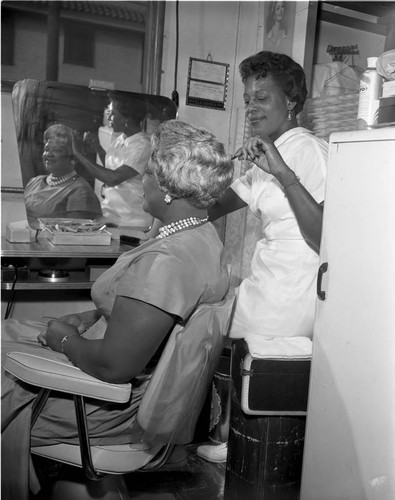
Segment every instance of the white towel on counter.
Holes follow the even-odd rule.
[[[250,354],[255,358],[276,359],[308,359],[311,357],[312,349],[312,342],[310,338],[301,336],[289,337],[280,337],[270,338],[253,335],[245,339],[247,343]]]

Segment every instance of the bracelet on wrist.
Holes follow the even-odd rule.
[[[282,186],[282,189],[285,190],[294,185],[300,184],[300,178],[295,174],[294,173],[294,178],[292,182],[289,183],[284,186]]]
[[[69,334],[65,336],[61,339],[61,352],[64,353],[65,353],[64,350],[64,345],[68,340],[68,338],[74,336],[79,336],[74,334],[73,334]]]

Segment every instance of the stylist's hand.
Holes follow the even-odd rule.
[[[49,347],[53,350],[58,352],[62,352],[62,346],[61,341],[66,335],[71,336],[79,336],[78,330],[75,326],[56,320],[50,320],[48,324],[47,330],[38,337],[38,340],[44,345]]]
[[[290,168],[285,163],[273,142],[268,136],[263,136],[261,137],[252,137],[247,140],[241,148],[240,148],[234,153],[233,158],[251,161],[264,171],[271,174],[277,178],[287,170]]]
[[[84,152],[83,138],[80,132],[76,130],[73,130],[72,137],[72,149],[74,156],[78,157],[78,155],[82,155]]]
[[[99,138],[97,133],[89,132],[85,132],[83,138],[84,146],[88,147],[91,151],[95,152],[99,152],[101,148],[101,146]]]

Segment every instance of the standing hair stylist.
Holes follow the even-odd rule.
[[[91,149],[97,153],[104,167],[92,162],[85,156],[82,142],[74,140],[74,155],[88,173],[103,182],[101,206],[105,220],[119,226],[131,226],[147,228],[152,224],[152,217],[142,209],[143,201],[142,177],[150,155],[150,136],[140,128],[146,114],[146,106],[145,101],[113,93],[110,97],[110,104],[106,111],[109,123],[113,131],[120,134],[110,145],[106,153],[101,145],[97,134],[85,133],[85,142]]]
[[[319,262],[318,255],[321,235],[327,152],[327,142],[317,138],[308,130],[298,126],[297,115],[302,109],[307,95],[304,70],[287,55],[263,51],[242,60],[239,68],[244,87],[244,97],[246,117],[251,127],[251,136],[233,157],[251,162],[251,168],[231,185],[220,200],[209,209],[210,221],[247,206],[261,222],[263,237],[257,242],[251,264],[251,275],[242,281],[236,292],[236,305],[230,329],[230,338],[244,338],[252,355],[261,353],[266,339],[275,337],[312,336],[315,305],[315,284]],[[227,443],[216,445],[203,445],[197,449],[198,455],[212,462],[225,462],[227,455]]]
[[[312,336],[315,305],[315,284],[319,259],[318,255],[321,235],[328,144],[324,140],[317,138],[308,130],[298,126],[297,115],[302,109],[307,95],[304,72],[300,65],[284,54],[262,51],[242,61],[239,67],[244,87],[245,112],[252,129],[251,137],[235,153],[235,158],[251,161],[251,167],[245,175],[235,181],[225,194],[209,211],[211,220],[248,205],[250,209],[261,221],[263,238],[257,242],[251,265],[251,275],[244,279],[237,291],[237,301],[230,334],[233,338],[245,337],[251,352],[262,337],[273,337]]]

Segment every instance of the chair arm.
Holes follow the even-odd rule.
[[[15,377],[29,384],[52,390],[113,402],[124,403],[129,401],[132,387],[131,384],[113,384],[104,382],[89,375],[82,371],[67,360],[61,361],[26,353],[18,352],[9,352],[6,357],[5,370]]]

